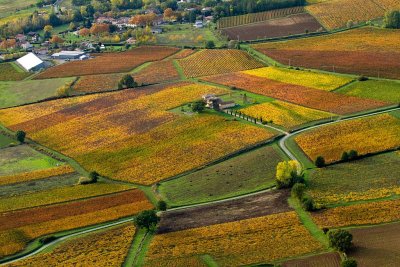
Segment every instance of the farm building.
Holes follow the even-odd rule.
[[[54,53],[52,56],[52,58],[57,59],[78,59],[82,56],[86,54],[85,53],[80,51],[60,51],[62,52]]]
[[[44,67],[44,62],[38,57],[33,53],[28,53],[28,54],[18,59],[16,62],[27,71],[35,71],[40,69]]]
[[[212,109],[221,110],[234,107],[236,106],[236,103],[233,101],[224,101],[220,98],[212,94],[209,94],[201,96],[206,104],[206,108],[207,107]]]

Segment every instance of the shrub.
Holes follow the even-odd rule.
[[[160,219],[154,210],[145,210],[147,211],[143,211],[136,216],[134,220],[135,226],[137,226],[139,228],[143,228],[148,230],[149,231],[155,231],[157,225]]]
[[[309,196],[306,196],[302,198],[302,205],[303,209],[305,209],[307,211],[314,211],[315,209],[315,204],[313,199]]]
[[[191,107],[192,107],[192,111],[195,112],[202,113],[200,112],[204,111],[205,107],[205,103],[202,101],[198,101],[194,103],[193,103]]]
[[[365,81],[369,80],[369,78],[365,76],[360,76],[358,79],[358,81]]]
[[[16,138],[19,142],[24,143],[26,135],[26,133],[24,131],[18,130],[15,135]]]
[[[358,152],[354,150],[350,150],[348,154],[349,156],[349,160],[353,160],[358,158]]]
[[[322,230],[324,234],[328,234],[327,233],[329,230],[329,228],[324,227]]]
[[[215,43],[211,40],[210,40],[206,42],[205,47],[207,49],[211,49],[215,48]]]
[[[99,174],[95,171],[93,171],[89,173],[89,180],[90,178],[92,182],[95,183],[96,183],[99,177]]]
[[[351,233],[345,230],[339,229],[337,230],[330,230],[328,233],[329,243],[330,247],[334,248],[342,252],[346,252],[351,246],[353,237]]]
[[[341,267],[357,267],[357,263],[355,259],[354,259],[348,258],[350,259],[347,259],[343,261],[342,260]]]
[[[127,74],[126,74],[121,79],[118,84],[118,89],[128,88],[132,88],[137,86],[137,84],[134,80],[134,79],[131,75]]]
[[[342,153],[341,160],[346,162],[347,161],[349,160],[349,155],[346,151]]]
[[[291,190],[291,196],[298,199],[302,199],[304,194],[306,187],[304,184],[300,183],[295,183]]]
[[[159,201],[158,201],[157,205],[157,209],[161,211],[165,211],[167,208],[167,203],[165,201],[161,200]]]
[[[318,156],[315,161],[315,165],[319,168],[321,168],[325,166],[325,160],[322,156]]]
[[[42,245],[50,243],[58,238],[54,236],[48,236],[46,237],[40,238],[39,241]]]
[[[84,185],[93,183],[93,182],[90,178],[86,177],[80,177],[78,181],[79,186],[80,185]]]

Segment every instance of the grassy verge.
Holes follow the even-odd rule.
[[[146,232],[148,232],[144,229],[139,229],[135,234],[131,247],[129,250],[128,254],[124,262],[123,267],[131,267],[136,266],[135,264],[137,256],[140,251],[142,243],[146,236]]]
[[[208,267],[218,267],[218,265],[216,261],[209,255],[204,255],[200,256],[200,257]]]

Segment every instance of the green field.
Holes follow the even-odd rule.
[[[61,78],[59,79],[35,80],[31,80],[16,82],[0,82],[0,108],[15,106],[34,102],[51,97],[56,96],[57,89],[62,86],[68,82],[72,82],[75,78]]]
[[[32,5],[36,4],[37,1],[35,0],[0,0],[0,18],[4,17],[19,10],[24,9]]]
[[[0,134],[0,149],[3,148],[8,147],[9,145],[14,143],[15,145],[17,142],[17,141],[7,136]]]
[[[17,145],[19,146],[4,148],[0,150],[0,176],[9,175],[19,173],[26,172],[54,167],[61,164],[56,160],[38,152],[34,150],[27,145]]]
[[[178,24],[176,25],[167,25],[160,27],[163,29],[163,33],[156,35],[157,39],[157,44],[166,45],[186,46],[190,46],[203,47],[206,41],[214,41],[216,46],[222,46],[227,42],[223,38],[218,36],[210,29],[206,27],[199,29],[195,29],[192,24]]]
[[[363,98],[370,98],[390,102],[396,103],[400,103],[400,81],[380,80],[367,80],[369,81],[356,82],[350,85],[336,91],[336,92],[352,96],[362,97]]]
[[[30,73],[26,72],[21,68],[19,67],[14,63],[1,63],[0,66],[0,81],[19,81],[24,79],[31,75]]]
[[[343,204],[347,202],[365,200],[379,198],[390,197],[396,194],[400,194],[400,175],[398,167],[400,163],[400,152],[391,152],[357,160],[352,162],[334,165],[319,169],[314,170],[311,174],[308,183],[309,192],[314,198],[315,202],[326,204]]]
[[[198,171],[175,179],[160,183],[159,191],[162,197],[172,206],[178,206],[217,200],[252,192],[267,188],[274,185],[276,166],[284,157],[277,147],[271,146],[266,146],[251,152],[246,153],[225,161]]]

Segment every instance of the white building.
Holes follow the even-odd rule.
[[[40,69],[44,67],[44,62],[33,53],[31,52],[15,61],[27,71],[35,71]]]

